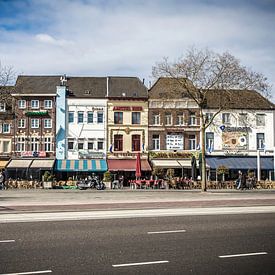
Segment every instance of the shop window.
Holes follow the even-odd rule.
[[[114,151],[123,151],[123,135],[114,135]]]

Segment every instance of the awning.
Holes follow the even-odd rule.
[[[79,160],[56,160],[55,169],[58,171],[70,172],[79,171],[83,172],[87,171],[92,172],[103,172],[107,171],[107,165],[106,160],[100,159],[83,159]]]
[[[54,165],[55,160],[53,159],[37,159],[33,160],[33,161],[30,167],[31,168],[39,169],[37,168],[39,168],[43,170],[44,169],[52,169]]]
[[[224,166],[228,168],[229,169],[242,170],[257,169],[257,157],[237,157],[222,156],[218,157],[210,157],[206,158],[206,161],[208,165],[209,165],[211,169],[216,169],[220,166]],[[261,170],[272,170],[274,169],[273,162],[273,157],[260,157],[260,166]]]
[[[32,163],[33,159],[14,159],[10,161],[6,168],[9,169],[25,168],[29,168],[30,164]]]
[[[181,168],[181,167],[180,163],[176,160],[170,160],[167,159],[163,160],[152,160],[153,167],[154,166],[161,168]],[[189,161],[190,163],[190,168],[191,166],[191,160]]]
[[[135,171],[136,167],[136,160],[134,159],[119,159],[113,160],[115,159],[111,159],[109,160],[108,161],[108,165],[109,171]],[[141,159],[141,171],[151,171],[151,169],[150,165],[147,160],[145,160]]]
[[[7,164],[9,161],[7,160],[0,160],[0,169],[1,169],[5,168]]]

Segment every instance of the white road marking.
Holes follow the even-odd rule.
[[[252,256],[261,255],[265,255],[269,253],[265,252],[255,252],[257,253],[253,253],[239,254],[227,255],[219,256],[219,258],[226,258],[237,257]]]
[[[169,231],[161,231],[149,232],[146,233],[150,234],[160,234],[173,233],[177,233],[186,232],[186,230],[173,230]]]
[[[6,243],[15,242],[15,240],[0,240],[0,243]]]
[[[132,266],[147,265],[156,264],[169,263],[169,261],[155,261],[151,262],[145,262],[135,263],[121,264],[111,265],[114,267],[123,267]]]
[[[180,208],[158,209],[151,209],[129,210],[105,210],[101,211],[65,212],[39,213],[0,214],[0,223],[27,222],[55,221],[76,220],[85,220],[108,219],[133,218],[148,217],[166,217],[185,216],[208,215],[218,215],[258,213],[275,213],[275,206],[254,206],[250,207],[219,207],[197,208]]]
[[[52,273],[52,270],[45,270],[43,271],[36,271],[28,272],[14,273],[0,274],[1,275],[22,275],[35,274],[39,274]]]

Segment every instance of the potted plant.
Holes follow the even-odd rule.
[[[52,188],[53,175],[48,171],[45,171],[44,175],[42,177],[43,184],[43,188]]]
[[[108,171],[107,170],[104,174],[104,176],[103,181],[106,187],[107,188],[111,188],[112,176],[110,172]]]

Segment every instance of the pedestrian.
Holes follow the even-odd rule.
[[[0,189],[3,190],[5,189],[5,174],[3,170],[1,170],[0,173]]]
[[[245,172],[242,176],[241,181],[241,189],[244,190],[242,189],[247,188],[246,181],[246,175]]]
[[[238,178],[236,182],[237,188],[237,189],[241,189],[240,188],[242,184],[242,173],[239,169],[238,174]]]

